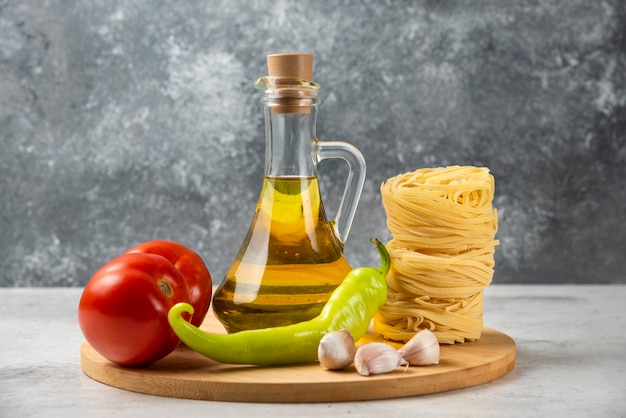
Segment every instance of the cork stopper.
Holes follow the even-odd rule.
[[[278,87],[276,95],[273,101],[272,109],[272,113],[277,114],[305,114],[310,113],[311,92],[303,88],[306,83],[312,83],[313,61],[313,54],[307,53],[285,53],[283,54],[272,54],[267,56],[268,77],[273,79],[273,83]]]
[[[312,81],[313,61],[313,54],[307,53],[287,53],[285,54],[273,54],[267,56],[268,75],[276,77],[296,78],[301,80]]]

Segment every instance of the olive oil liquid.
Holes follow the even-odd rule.
[[[342,246],[336,237],[331,223],[327,221],[321,199],[317,178],[282,177],[274,178],[266,176],[251,226],[240,250],[213,299],[212,306],[217,317],[224,325],[229,333],[245,330],[280,326],[308,320],[318,315],[333,291],[343,280],[351,268],[343,255]]]

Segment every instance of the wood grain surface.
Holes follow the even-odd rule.
[[[202,400],[269,403],[324,402],[386,399],[421,395],[448,391],[487,383],[504,375],[515,367],[516,347],[514,340],[505,334],[491,328],[485,328],[479,341],[469,343],[441,346],[441,359],[438,365],[406,368],[400,367],[392,373],[374,376],[360,376],[352,366],[341,371],[327,371],[316,362],[296,365],[273,367],[221,364],[206,358],[182,345],[167,357],[145,368],[127,368],[116,365],[103,358],[85,341],[81,347],[81,368],[86,375],[99,382],[125,390],[160,396]],[[212,332],[225,332],[214,316],[209,315],[201,327]],[[357,343],[383,340],[375,334],[370,332]]]

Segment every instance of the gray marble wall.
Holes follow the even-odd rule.
[[[177,240],[197,250],[204,258],[218,283],[236,253],[253,214],[263,170],[263,121],[254,79],[266,74],[265,54],[308,50],[316,55],[315,80],[322,85],[318,130],[321,140],[343,139],[361,149],[369,166],[364,192],[345,251],[353,266],[378,262],[368,237],[389,238],[378,187],[383,180],[418,168],[457,164],[488,166],[497,180],[495,204],[501,216],[494,283],[626,283],[626,3],[619,0],[518,1],[291,1],[287,0],[178,2],[89,0],[67,1],[0,0],[0,286],[82,286],[98,267],[133,244],[156,238]],[[342,164],[326,161],[319,167],[325,202],[332,215],[346,171]]]

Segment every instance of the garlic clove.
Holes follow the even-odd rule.
[[[384,343],[376,342],[373,342],[361,345],[357,349],[354,359],[354,364],[358,373],[364,376],[371,375],[381,374],[390,372],[394,370],[399,366],[408,364],[393,347]]]
[[[318,359],[321,366],[329,370],[337,370],[342,369],[352,364],[356,351],[354,340],[350,332],[345,329],[330,332],[323,336],[318,347]]]
[[[417,366],[434,365],[439,364],[440,358],[440,345],[435,335],[430,330],[424,329],[416,334],[404,345],[398,350],[399,354],[412,366]]]

